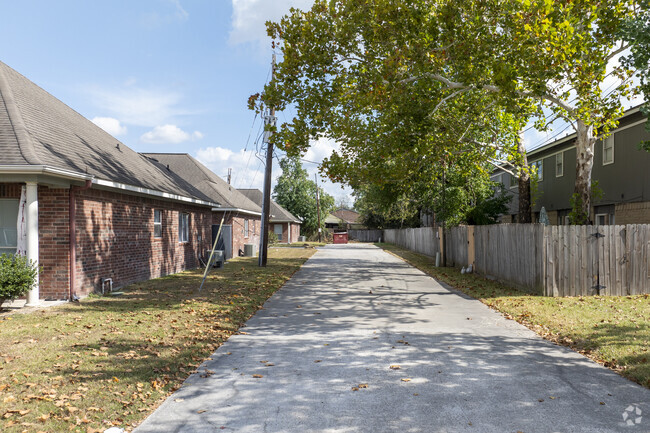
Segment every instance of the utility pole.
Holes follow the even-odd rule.
[[[258,265],[261,267],[266,267],[267,263],[269,228],[270,200],[270,195],[273,154],[273,145],[271,141],[272,132],[268,129],[275,126],[276,122],[275,111],[275,106],[270,106],[269,113],[265,118],[265,124],[264,141],[267,145],[266,154],[266,162],[261,222],[261,230],[260,243],[259,260]],[[271,81],[273,84],[275,77],[276,57],[273,53],[272,62],[272,72]]]
[[[321,243],[321,230],[322,232],[321,226],[320,213],[319,198],[319,194],[317,178],[317,174],[315,172],[316,197],[317,203],[318,228],[318,242]]]

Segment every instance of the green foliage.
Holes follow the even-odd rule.
[[[318,232],[318,217],[316,195],[316,185],[314,181],[310,180],[298,157],[293,156],[280,159],[280,165],[282,172],[273,191],[273,197],[276,202],[297,217],[302,219],[301,234],[308,236]],[[324,219],[334,207],[334,198],[319,188],[321,228],[324,228]]]
[[[640,89],[643,93],[645,97],[645,103],[641,110],[645,116],[649,118],[646,124],[646,129],[650,132],[650,25],[650,0],[641,0],[634,15],[630,16],[621,30],[621,37],[627,41],[630,45],[630,54],[622,58],[623,62],[627,67],[636,69],[640,82]],[[643,141],[639,144],[639,148],[650,152],[650,141]]]
[[[30,290],[36,281],[39,270],[37,264],[29,260],[25,256],[19,255],[2,254],[0,257],[0,301],[8,299],[12,300],[25,294]]]
[[[474,205],[467,213],[465,221],[469,225],[483,225],[494,224],[498,222],[500,216],[506,213],[508,209],[508,205],[512,198],[512,195],[500,185],[498,191],[494,196],[486,197],[481,195]]]
[[[275,244],[279,243],[279,240],[277,234],[273,231],[269,231],[268,238],[269,245],[270,244]]]
[[[407,195],[391,189],[390,185],[377,185],[369,184],[355,189],[355,208],[360,213],[362,222],[366,227],[382,229],[387,228],[400,228],[415,227],[419,226],[419,203],[411,197]]]
[[[619,32],[624,22],[632,15],[636,0],[605,0],[598,2],[554,2],[547,0],[445,0],[434,2],[426,0],[317,0],[308,12],[294,9],[277,23],[267,23],[267,31],[283,54],[274,82],[267,85],[263,93],[252,97],[248,106],[258,110],[271,103],[280,110],[292,104],[297,116],[282,125],[273,140],[290,154],[304,153],[314,139],[324,137],[338,142],[341,148],[323,162],[323,170],[334,181],[347,183],[354,188],[370,184],[389,187],[396,199],[402,197],[400,204],[412,206],[411,196],[436,195],[435,185],[445,167],[450,167],[467,177],[475,170],[482,170],[486,161],[522,164],[517,145],[519,132],[531,117],[537,117],[536,127],[546,128],[543,109],[550,109],[556,117],[580,122],[578,146],[593,146],[596,137],[616,126],[616,117],[622,113],[621,98],[630,94],[630,68],[616,66],[610,74],[626,83],[606,95],[601,91],[610,57],[618,50]],[[444,187],[449,196],[442,211],[448,221],[461,221],[464,215],[459,204],[467,202],[465,191]],[[589,191],[580,191],[584,200],[589,200]],[[593,155],[585,148],[578,154]],[[589,188],[577,182],[577,190]],[[580,173],[583,180],[591,173]]]
[[[574,193],[570,199],[571,210],[569,214],[569,220],[571,225],[586,225],[590,223],[590,215],[585,213],[583,209],[581,197],[578,193]],[[604,191],[598,186],[600,181],[594,180],[591,184],[591,200],[592,202],[600,200],[604,195]]]

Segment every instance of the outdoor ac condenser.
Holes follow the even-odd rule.
[[[244,256],[249,257],[253,257],[255,254],[255,244],[245,244],[244,247]]]

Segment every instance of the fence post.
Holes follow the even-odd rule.
[[[474,226],[467,226],[467,261],[468,266],[471,266],[473,272],[475,269],[475,247],[474,230]]]

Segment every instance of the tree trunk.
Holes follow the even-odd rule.
[[[592,125],[587,125],[581,120],[577,120],[577,127],[576,150],[576,178],[572,203],[573,207],[572,218],[572,224],[586,225],[590,223],[591,193],[591,177],[593,165],[594,149],[596,138],[594,135]]]
[[[518,182],[518,194],[519,198],[518,215],[518,223],[532,223],[530,172],[528,165],[525,147],[520,136],[518,143],[518,152],[521,158],[520,162],[521,166]]]

